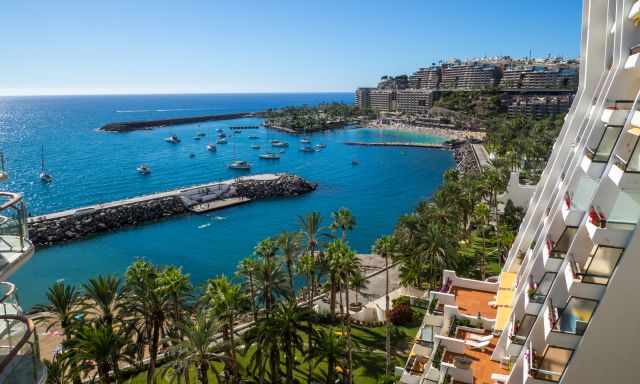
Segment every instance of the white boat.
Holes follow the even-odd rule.
[[[255,149],[260,149],[260,145],[256,144],[254,144],[250,146],[252,147],[250,148]]]
[[[256,135],[251,135],[247,138],[252,139],[257,139],[260,137]]]
[[[145,164],[141,164],[136,168],[137,172],[143,175],[147,175],[151,173],[151,170],[149,166]]]
[[[224,133],[218,133],[217,137],[220,138],[225,138],[226,136],[226,134]]]
[[[316,143],[315,148],[320,149],[326,148],[326,145],[324,144],[317,144]]]
[[[46,171],[44,163],[44,146],[42,146],[41,157],[41,171],[39,175],[40,180],[45,183],[49,183],[53,181],[53,177]]]
[[[272,140],[271,144],[272,144],[273,147],[287,147],[290,145],[286,142],[285,142],[278,140]]]
[[[0,181],[2,181],[8,178],[8,174],[5,170],[4,154],[1,151],[0,154],[0,167],[1,165],[0,172]]]
[[[164,139],[166,142],[174,144],[180,143],[180,139],[176,136],[178,135],[171,135],[171,136]]]
[[[300,141],[301,144],[309,144],[312,142],[307,138],[302,138]]]
[[[244,161],[234,161],[228,165],[228,168],[232,169],[243,170],[250,170],[250,165],[248,162]]]
[[[216,128],[216,132],[221,133],[223,132],[223,129],[222,128],[218,128],[217,130]]]
[[[268,153],[261,154],[259,157],[260,159],[267,160],[278,160],[280,159],[280,155],[272,152],[266,152]]]
[[[302,152],[310,153],[315,151],[311,146],[305,145],[307,146],[303,146],[298,149]]]
[[[216,148],[215,144],[209,143],[206,147],[208,151],[212,152],[216,152],[217,148]]]
[[[217,140],[217,144],[227,144],[227,140],[224,138],[220,138]]]

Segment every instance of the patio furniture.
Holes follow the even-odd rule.
[[[491,381],[492,379],[495,383],[502,384],[506,383],[508,379],[508,375],[500,374],[496,373],[492,373],[491,376]]]
[[[493,339],[493,335],[489,334],[490,335],[480,335],[472,333],[467,333],[468,339],[479,342],[490,341]]]
[[[464,342],[466,346],[472,349],[484,350],[490,344],[490,340],[488,340],[480,342],[471,340],[468,340]]]

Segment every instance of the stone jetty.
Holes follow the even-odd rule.
[[[174,190],[75,209],[29,218],[28,223],[30,239],[36,246],[46,246],[80,239],[95,234],[156,221],[166,218],[191,213],[200,213],[261,199],[296,196],[316,190],[317,185],[295,175],[287,174],[261,174]]]
[[[264,115],[264,112],[242,112],[242,113],[207,115],[187,117],[167,119],[134,121],[109,123],[98,129],[100,131],[124,133],[139,130],[150,130],[154,128],[199,123],[210,121],[232,120],[236,119],[252,117],[260,117]]]

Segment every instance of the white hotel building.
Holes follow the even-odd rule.
[[[580,86],[540,181],[529,203],[526,215],[500,275],[488,281],[478,281],[457,277],[453,271],[444,271],[442,291],[430,293],[434,303],[426,317],[406,366],[396,369],[402,383],[503,383],[516,384],[571,383],[640,383],[640,366],[636,366],[640,344],[640,231],[636,230],[640,219],[640,26],[633,21],[640,16],[640,0],[584,0],[582,23]]]

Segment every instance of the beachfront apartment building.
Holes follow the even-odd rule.
[[[442,73],[441,77],[440,88],[447,89],[485,89],[493,87],[498,84],[500,77],[500,70],[497,65],[491,64],[464,63],[466,64],[447,64],[442,67]]]
[[[576,95],[540,180],[529,200],[527,212],[500,274],[483,281],[461,278],[452,271],[444,271],[442,289],[430,293],[431,304],[405,367],[397,368],[401,382],[409,384],[460,383],[542,384],[549,383],[640,383],[640,372],[635,364],[640,336],[640,308],[634,300],[640,288],[640,257],[640,145],[640,28],[634,23],[640,15],[640,1],[622,0],[583,0],[580,82]]]
[[[440,66],[433,65],[426,68],[421,68],[409,77],[409,88],[416,89],[437,89],[440,84],[442,70]]]
[[[406,89],[397,91],[396,99],[397,103],[397,111],[402,112],[416,114],[428,113],[433,105],[434,91],[425,89]]]
[[[370,91],[376,88],[362,87],[361,87],[356,90],[355,95],[355,106],[361,110],[364,110],[370,107]]]
[[[25,205],[20,194],[8,192],[0,192],[0,383],[44,383],[47,375],[45,366],[40,360],[37,334],[33,322],[25,316],[17,298],[16,287],[7,281],[12,274],[22,265],[34,255],[34,245],[29,241],[27,227],[27,213]]]
[[[568,67],[526,66],[513,66],[508,67],[503,70],[499,85],[503,88],[549,89],[573,89],[577,88],[578,82],[578,72],[576,67]]]
[[[567,94],[563,95],[550,95],[546,96],[532,95],[516,95],[511,97],[510,102],[507,107],[508,116],[513,117],[520,115],[536,118],[542,118],[546,116],[552,116],[567,113],[573,101],[573,94]]]
[[[397,97],[397,91],[394,89],[372,89],[369,93],[369,100],[370,104],[369,107],[373,110],[378,112],[382,112],[395,111],[397,105],[396,101]]]

